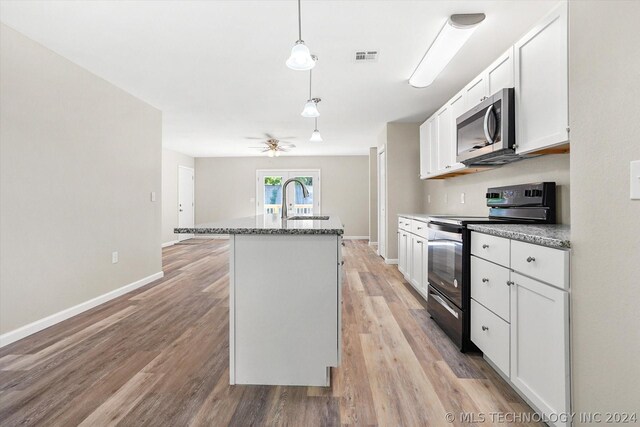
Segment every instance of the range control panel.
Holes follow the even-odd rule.
[[[486,195],[487,206],[492,207],[538,207],[553,206],[555,202],[556,186],[554,182],[543,182],[539,183],[534,183],[501,187],[488,188]]]

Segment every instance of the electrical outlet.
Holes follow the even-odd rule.
[[[430,204],[431,202],[431,196],[429,193],[427,196],[427,203]]]
[[[150,196],[151,198],[151,202],[155,202],[156,200],[156,192],[154,191],[152,191]]]
[[[460,198],[460,203],[463,204],[465,203],[465,193],[461,193]]]
[[[118,263],[118,252],[116,251],[114,252],[112,252],[112,262],[113,264]]]

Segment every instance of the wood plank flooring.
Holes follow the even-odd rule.
[[[224,240],[190,240],[163,250],[164,278],[66,321],[0,349],[0,424],[4,426],[29,425],[82,426],[187,426],[262,425],[315,426],[366,425],[394,426],[491,425],[490,413],[532,413],[530,409],[488,365],[479,355],[462,355],[428,316],[420,297],[407,284],[395,266],[386,265],[364,241],[346,241],[344,286],[342,366],[332,370],[332,387],[228,386],[228,242]],[[462,411],[476,416],[472,424],[460,418]],[[457,417],[452,423],[444,417],[450,411]],[[479,422],[482,413],[486,422]]]

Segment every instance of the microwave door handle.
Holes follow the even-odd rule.
[[[484,133],[487,140],[487,145],[490,145],[494,143],[494,142],[493,138],[492,138],[488,128],[488,122],[489,116],[491,113],[493,109],[493,105],[490,105],[487,109],[487,110],[484,117]]]

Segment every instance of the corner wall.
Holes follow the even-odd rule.
[[[638,412],[640,399],[640,309],[640,200],[629,200],[630,160],[640,160],[640,34],[638,28],[640,1],[576,1],[569,3],[570,70],[569,87],[571,140],[572,308],[572,365],[574,412]]]
[[[0,248],[0,332],[3,344],[17,337],[17,329],[38,321],[22,331],[34,331],[47,325],[40,320],[52,315],[57,319],[91,300],[137,281],[161,274],[161,210],[159,202],[151,202],[150,192],[161,192],[161,163],[162,119],[161,112],[4,25],[0,24]],[[119,263],[112,264],[112,251],[119,251]]]
[[[377,147],[371,147],[369,151],[369,229],[370,243],[377,243],[378,239],[378,186],[377,163]]]
[[[169,150],[163,148],[162,153],[162,245],[169,244],[177,241],[177,237],[172,230],[178,226],[178,167],[183,166],[195,168],[195,163],[194,158],[184,154]]]

